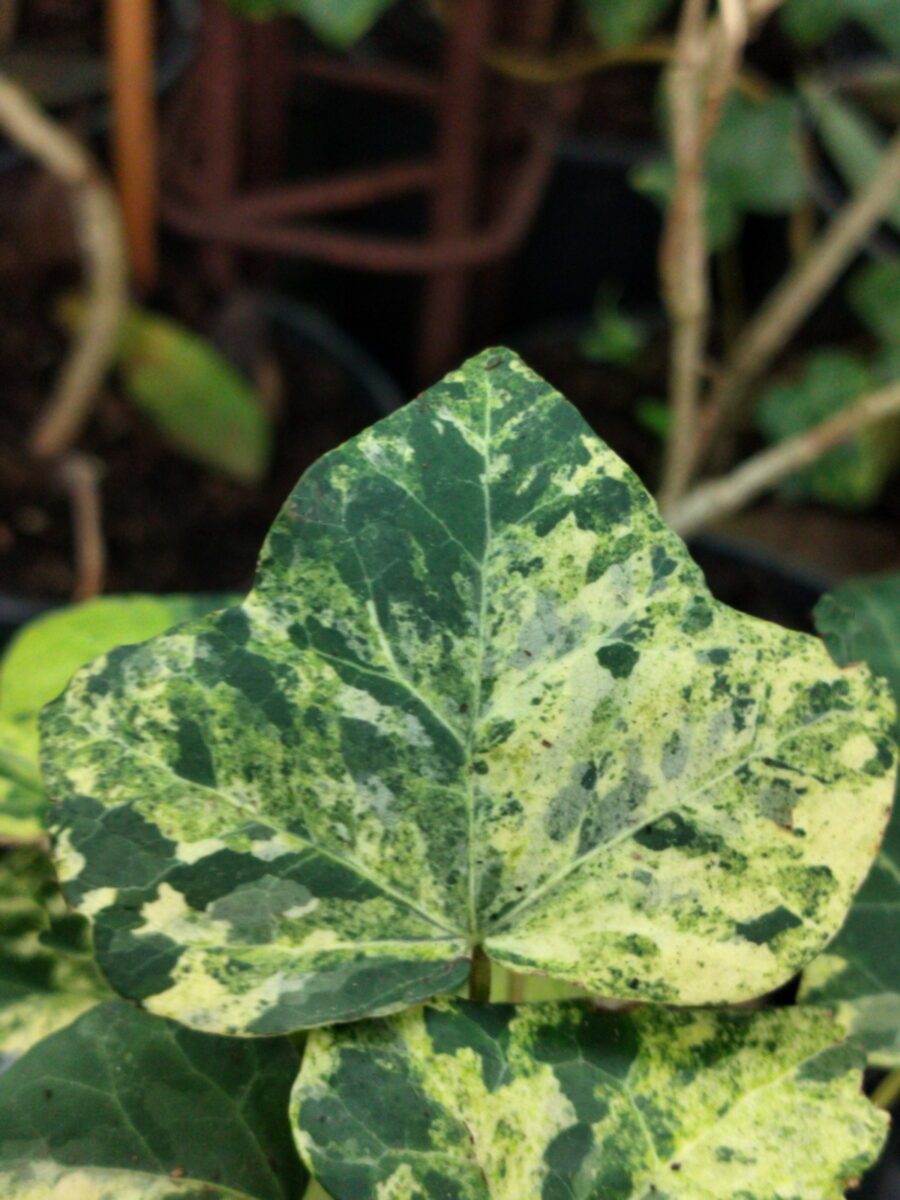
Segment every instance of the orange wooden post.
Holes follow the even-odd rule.
[[[107,0],[107,23],[113,116],[112,149],[113,168],[126,234],[133,279],[140,292],[150,291],[155,285],[158,268],[157,248],[158,196],[158,139],[155,84],[154,0]]]

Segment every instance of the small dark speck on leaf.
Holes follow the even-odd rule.
[[[633,978],[628,981],[628,987],[633,990],[638,989],[639,985],[639,981],[637,978]]]
[[[682,1168],[680,1162],[672,1162],[670,1165],[670,1169],[673,1171],[678,1171]]]
[[[533,656],[532,652],[531,652],[526,649],[522,651],[528,658],[533,657]]]
[[[49,1088],[44,1088],[44,1098],[49,1101],[53,1098],[53,1091]]]
[[[467,703],[464,703],[459,706],[458,710],[460,713],[464,713],[468,712],[469,707]]]
[[[546,749],[552,748],[553,743],[546,739],[541,739],[541,745]]]
[[[492,358],[485,363],[485,370],[492,370],[501,365],[503,357],[497,356]]]

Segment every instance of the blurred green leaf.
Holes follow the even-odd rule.
[[[266,470],[271,450],[271,431],[269,419],[249,382],[204,339],[165,318],[133,308],[124,321],[117,364],[130,401],[146,415],[175,447],[197,460],[247,484],[258,481]]]
[[[39,773],[37,720],[40,709],[63,690],[75,670],[119,645],[147,640],[181,621],[233,602],[234,598],[226,595],[129,596],[102,597],[77,606],[63,608],[34,619],[14,638],[0,663],[0,840],[19,842],[34,840],[44,835],[45,796]]]
[[[853,275],[848,286],[848,294],[851,305],[859,318],[876,337],[887,346],[900,347],[900,260],[885,260],[867,264]]]
[[[850,190],[859,191],[868,184],[880,164],[886,141],[876,124],[857,107],[816,85],[809,83],[804,88],[804,93],[817,120],[818,133],[835,166]],[[900,199],[889,211],[886,220],[900,232]]]
[[[633,362],[646,344],[646,331],[642,323],[624,310],[615,295],[604,288],[598,295],[594,307],[591,323],[579,337],[579,348],[582,354],[591,361],[626,366]]]
[[[364,35],[382,13],[394,4],[397,0],[227,0],[232,9],[245,16],[256,19],[264,19],[279,15],[291,15],[303,18],[323,40],[340,47],[348,46]]]
[[[266,471],[271,451],[271,423],[252,385],[208,341],[168,318],[132,306],[123,318],[115,361],[128,399],[154,424],[165,439],[184,454],[247,485],[258,481]],[[57,307],[63,324],[76,329],[82,317],[83,301],[77,296],[66,296]]]
[[[804,46],[818,45],[832,35],[844,22],[853,21],[860,25],[892,51],[900,53],[900,20],[896,0],[791,0],[781,9],[780,18],[782,27],[795,42]]]
[[[673,0],[583,0],[588,16],[589,23],[602,44],[611,49],[620,49],[639,42],[657,23],[660,19],[673,5]]]
[[[835,350],[822,350],[810,356],[803,372],[793,381],[769,388],[760,399],[756,413],[758,428],[771,442],[778,442],[801,432],[833,415],[881,382],[872,366],[853,354]],[[791,500],[815,499],[847,509],[863,509],[875,501],[900,459],[900,421],[895,420],[864,431],[822,457],[816,464],[792,477],[782,488],[782,495]]]
[[[667,437],[671,428],[671,408],[664,402],[658,399],[646,398],[638,401],[635,411],[637,419],[640,424],[662,439]]]
[[[799,112],[795,99],[779,92],[761,102],[753,101],[736,92],[729,98],[718,130],[710,145],[707,163],[706,221],[708,244],[713,251],[733,242],[740,230],[744,214],[748,212],[771,214],[789,212],[804,198],[807,186],[799,128]],[[674,185],[674,167],[671,160],[665,159],[642,165],[632,176],[634,186],[664,207],[668,204]]]
[[[42,1038],[65,1025],[110,993],[92,959],[88,921],[82,916],[68,912],[47,854],[35,848],[23,849],[8,854],[0,863],[0,1046],[4,1054],[20,1055]]]

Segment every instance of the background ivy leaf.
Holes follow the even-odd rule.
[[[37,1045],[0,1076],[0,1186],[6,1200],[77,1197],[81,1200],[224,1200],[297,1200],[305,1175],[293,1146],[287,1116],[288,1095],[300,1061],[289,1040],[236,1040],[199,1034],[115,1000],[99,1006]]]
[[[875,1160],[884,1139],[888,1119],[861,1096],[861,1052],[840,1042],[841,1029],[825,1015],[796,1009],[768,1010],[752,1014],[687,1012],[648,1007],[627,1016],[599,1013],[577,1004],[484,1007],[445,1003],[390,1018],[312,1034],[292,1100],[292,1116],[301,1154],[335,1200],[380,1200],[384,1196],[450,1197],[460,1200],[601,1200],[636,1200],[664,1196],[672,1200],[771,1200],[775,1195],[833,1200]]]
[[[33,848],[23,848],[0,858],[0,1057],[21,1054],[44,1036],[64,1026],[110,993],[93,961],[88,921],[82,916],[68,913],[46,853]]]
[[[114,362],[126,397],[174,448],[198,462],[245,484],[257,483],[265,474],[271,451],[271,419],[253,385],[210,341],[171,319],[132,305],[122,317]],[[69,296],[59,304],[59,316],[66,325],[77,327],[82,319],[84,304],[78,296]]]
[[[878,365],[847,351],[826,349],[811,354],[800,374],[795,379],[769,387],[758,400],[755,423],[771,442],[781,441],[816,425],[879,386]],[[781,494],[791,500],[816,499],[850,509],[865,508],[877,499],[900,460],[900,420],[894,419],[873,430],[865,431],[825,454],[811,467],[794,475],[781,487]]]
[[[866,187],[878,169],[883,157],[887,140],[877,125],[861,108],[810,81],[803,87],[803,93],[816,118],[818,134],[845,183],[852,192],[860,192]],[[900,231],[900,200],[887,213],[885,218],[895,231]]]
[[[620,49],[636,43],[646,36],[662,17],[672,6],[672,0],[583,0],[589,23],[603,45],[611,49]]]
[[[900,918],[900,810],[895,799],[895,810],[882,849],[838,936],[804,973],[800,999],[806,1003],[831,1005],[852,1032],[864,1041],[872,1064],[889,1068],[900,1067],[900,944],[896,935]],[[889,681],[895,697],[900,704],[900,573],[846,583],[820,601],[815,611],[816,626],[838,664],[863,661]]]
[[[632,472],[591,432],[578,413],[509,351],[488,351],[398,412],[319,461],[302,479],[268,536],[254,589],[245,603],[90,666],[45,713],[43,759],[55,808],[58,858],[67,898],[93,918],[98,957],[115,988],[162,1014],[211,1030],[272,1033],[386,1012],[461,986],[474,944],[512,971],[546,974],[606,995],[686,1003],[739,1000],[777,986],[807,962],[836,931],[878,845],[890,806],[893,708],[886,689],[864,669],[836,669],[820,642],[743,616],[713,602],[700,572]]]
[[[775,92],[763,101],[751,100],[739,93],[733,93],[726,103],[720,124],[710,144],[706,166],[706,232],[710,249],[717,250],[732,242],[739,233],[745,212],[776,214],[791,211],[806,195],[807,187],[796,99],[786,94]],[[671,158],[644,163],[632,175],[634,185],[664,208],[668,205],[674,187],[675,175]]]
[[[857,315],[875,337],[887,347],[900,347],[900,262],[892,258],[869,263],[859,269],[851,278],[848,288],[848,296]]]
[[[0,842],[27,842],[44,835],[46,802],[39,772],[37,719],[40,709],[59,694],[77,669],[120,644],[140,642],[191,616],[196,616],[235,598],[227,596],[163,595],[106,596],[80,605],[59,609],[34,619],[15,636],[0,663]]]
[[[900,52],[900,30],[898,26],[895,0],[828,0],[827,4],[819,0],[790,0],[781,9],[779,14],[782,26],[797,43],[804,46],[818,45],[836,32],[845,21],[855,21],[892,51]]]
[[[268,18],[278,15],[295,15],[303,18],[323,40],[339,47],[346,47],[359,39],[396,0],[228,0],[230,7],[244,16],[255,18]]]

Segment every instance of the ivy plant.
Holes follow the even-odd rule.
[[[143,641],[188,617],[202,613],[227,602],[228,596],[135,595],[105,597],[52,611],[33,620],[16,635],[0,661],[0,845],[33,841],[44,837],[46,801],[38,764],[38,714],[43,706],[58,695],[78,668],[122,643]]]
[[[874,1066],[900,1069],[900,947],[895,936],[900,912],[900,821],[896,807],[883,846],[838,936],[805,971],[800,996],[803,1002],[831,1005],[851,1031],[863,1041]],[[846,583],[821,601],[815,611],[816,624],[835,660],[840,664],[863,661],[888,680],[896,700],[900,703],[900,572]]]
[[[303,476],[268,536],[253,589],[243,603],[188,622],[139,646],[123,646],[80,671],[42,716],[42,757],[58,866],[68,904],[91,920],[97,958],[111,986],[143,1010],[118,1002],[95,1008],[35,1046],[0,1078],[0,1117],[13,1132],[0,1151],[2,1191],[16,1200],[72,1195],[290,1197],[301,1184],[280,1159],[285,1119],[306,1165],[336,1200],[551,1200],[653,1197],[835,1200],[878,1154],[886,1121],[859,1092],[864,1056],[829,1014],[812,1007],[757,1012],[697,1010],[756,998],[800,971],[836,933],[880,843],[893,797],[894,711],[887,686],[862,665],[837,667],[819,641],[742,616],[715,602],[680,540],[664,526],[642,485],[564,400],[507,350],[484,352],[404,408],[322,459]],[[520,1006],[488,1004],[491,967],[558,980],[592,994],[651,1007],[599,1015],[584,999]],[[265,1146],[270,1175],[241,1176],[230,1141],[238,1116],[241,1134]],[[77,1087],[84,1078],[116,1115],[102,1136]],[[307,1028],[306,1056],[288,1103],[280,1069]],[[197,1100],[167,1107],[187,1087]]]

